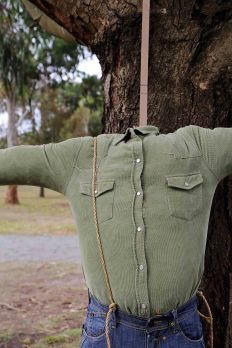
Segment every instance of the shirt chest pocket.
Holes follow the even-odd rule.
[[[202,207],[202,187],[203,179],[202,175],[199,171],[198,173],[185,174],[175,175],[166,175],[167,189],[167,194],[168,208],[171,215],[181,219],[190,220],[201,211]]]
[[[113,208],[115,188],[115,180],[103,181],[98,181],[96,184],[96,190],[95,194],[96,200],[97,218],[99,223],[112,219],[113,215]],[[81,204],[81,214],[84,219],[93,219],[93,203],[92,186],[92,182],[80,182]]]

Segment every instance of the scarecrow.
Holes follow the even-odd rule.
[[[70,204],[79,233],[82,267],[88,289],[88,302],[86,318],[83,324],[80,348],[110,348],[161,347],[165,348],[188,347],[205,347],[201,318],[207,320],[210,326],[210,343],[213,348],[213,320],[211,311],[205,296],[199,288],[204,269],[204,260],[208,223],[213,196],[218,183],[224,178],[232,173],[232,129],[220,127],[212,129],[193,125],[183,126],[172,133],[162,134],[157,126],[147,124],[148,41],[149,37],[149,0],[143,2],[142,19],[140,105],[139,126],[128,127],[124,133],[102,134],[95,137],[87,136],[69,139],[63,142],[38,145],[24,145],[0,150],[0,184],[34,185],[46,187],[64,194]],[[45,15],[28,1],[24,1],[33,18],[48,24]],[[208,308],[208,316],[203,315],[198,309],[200,297]],[[54,24],[49,29],[67,38],[69,34]]]

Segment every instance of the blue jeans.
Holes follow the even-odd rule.
[[[180,307],[176,309],[148,318],[141,317],[124,312],[117,308],[110,316],[109,328],[111,348],[164,348],[181,348],[190,347],[200,348],[205,347],[203,335],[201,319],[197,311],[198,305],[198,300],[195,294],[190,300]],[[82,332],[80,348],[107,348],[105,329],[105,320],[108,307],[100,303],[88,290],[89,301],[85,320],[82,327]]]

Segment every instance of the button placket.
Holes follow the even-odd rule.
[[[143,168],[143,161],[142,140],[138,141],[134,141],[133,145],[134,153],[134,162],[135,162],[133,175],[135,192],[134,211],[133,213],[135,226],[136,226],[135,245],[134,251],[135,253],[135,258],[137,261],[136,270],[135,289],[137,296],[139,315],[150,315],[149,300],[148,294],[147,279],[147,267],[145,253],[145,245],[144,241],[145,235],[143,216],[142,211],[143,213],[143,192],[141,184],[141,176]]]

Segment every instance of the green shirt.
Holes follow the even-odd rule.
[[[128,128],[124,134],[102,134],[97,136],[98,147],[97,170],[97,188],[96,201],[100,233],[114,299],[120,309],[129,313],[145,317],[154,315],[157,308],[162,312],[170,310],[185,303],[197,291],[204,269],[204,258],[210,212],[214,192],[220,180],[232,173],[232,128],[217,128],[211,129],[193,125],[178,128],[174,133],[160,134],[158,127],[148,126]],[[110,304],[99,255],[92,208],[91,185],[93,153],[93,137],[86,136],[70,139],[62,142],[43,145],[24,145],[0,150],[0,185],[17,184],[43,186],[64,194],[68,200],[73,213],[79,234],[81,258],[86,284],[91,292],[104,304]]]

